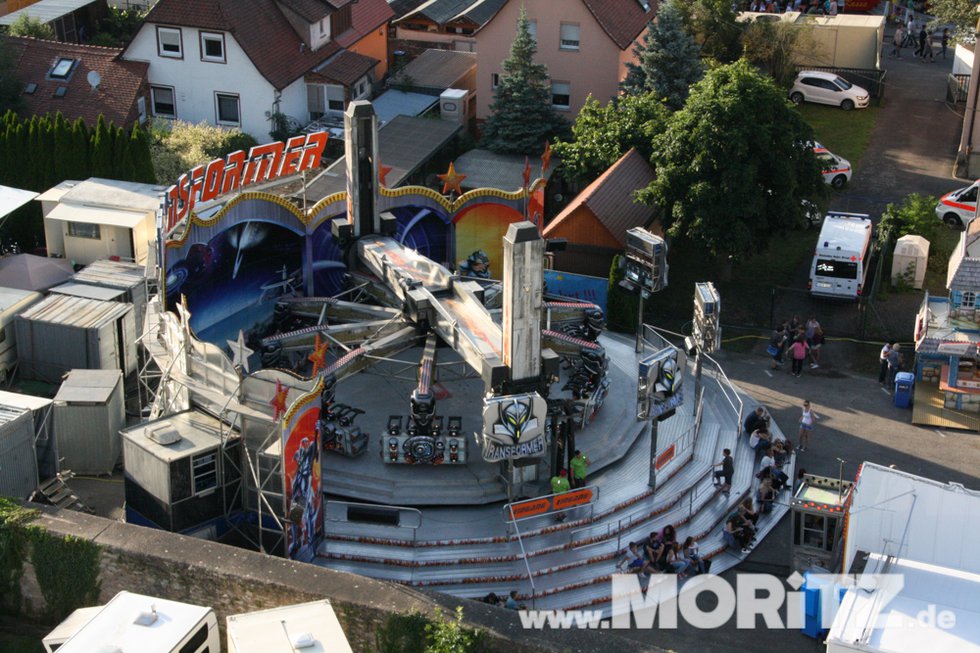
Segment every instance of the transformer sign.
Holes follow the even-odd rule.
[[[683,381],[683,371],[678,364],[678,350],[673,347],[667,347],[643,358],[639,363],[637,409],[637,420],[666,417],[683,403],[682,385]]]
[[[216,159],[204,165],[197,166],[187,173],[181,175],[177,182],[166,191],[164,199],[164,235],[169,236],[177,225],[191,213],[195,203],[210,201],[221,195],[256,184],[272,181],[282,176],[294,175],[318,166],[327,142],[327,133],[322,131],[291,137],[286,143],[276,142],[252,147],[247,154],[243,151],[232,152],[223,159]]]
[[[482,448],[482,454],[485,461],[494,462],[503,460],[542,456],[545,451],[545,431],[547,408],[547,402],[537,393],[515,395],[495,396],[484,400],[483,418],[484,422],[483,432],[477,436]]]

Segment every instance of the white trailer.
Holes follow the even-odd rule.
[[[812,295],[844,299],[860,299],[870,266],[872,223],[868,215],[832,212],[825,217],[812,261],[809,282],[809,290]]]
[[[48,648],[48,637],[44,641],[48,652],[56,650],[60,653],[93,653],[99,651],[127,653],[216,653],[221,650],[217,619],[211,608],[122,591],[103,606],[91,615],[74,613],[47,636],[65,638],[59,646],[55,640]]]
[[[305,653],[353,653],[348,641],[328,599],[260,611],[228,616],[226,621],[227,641],[227,653],[294,653],[298,651]]]

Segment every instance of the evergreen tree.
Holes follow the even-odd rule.
[[[504,73],[501,77],[484,131],[483,146],[496,152],[524,154],[540,153],[546,142],[567,132],[567,124],[552,107],[552,94],[546,66],[534,62],[536,44],[530,33],[526,11],[522,7],[518,20],[516,37],[511,47],[509,56],[503,63]]]
[[[100,113],[95,131],[91,138],[91,159],[90,176],[105,178],[111,178],[113,170],[113,132],[106,123],[104,115]]]
[[[53,121],[46,115],[38,121],[38,150],[32,154],[32,158],[37,158],[37,175],[35,179],[35,190],[39,192],[44,191],[60,182],[55,171],[55,138]]]
[[[69,174],[71,163],[71,157],[72,137],[71,128],[68,122],[60,112],[55,115],[54,124],[54,173],[57,183],[71,178]]]
[[[653,91],[673,110],[680,109],[686,101],[690,86],[702,78],[704,69],[700,59],[700,48],[686,29],[683,16],[677,5],[678,0],[665,0],[659,7],[656,23],[651,23],[642,43],[637,43],[634,49],[638,63],[627,63],[628,73],[623,85],[624,91],[632,95],[642,94]]]
[[[20,109],[22,102],[22,93],[23,85],[16,75],[16,61],[6,38],[0,36],[0,113],[6,113]]]
[[[126,135],[122,128],[116,127],[114,130],[113,144],[114,143],[113,167],[112,178],[125,181],[135,181],[136,171],[132,157],[131,146],[131,140]]]
[[[141,130],[138,125],[134,124],[130,136],[131,155],[134,163],[134,180],[143,183],[156,183],[148,137],[146,133]]]
[[[83,180],[90,176],[91,141],[86,124],[80,116],[72,123],[71,138],[71,146],[66,156],[70,163],[65,170],[65,179],[78,180]]]

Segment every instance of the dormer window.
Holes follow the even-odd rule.
[[[66,80],[70,77],[72,72],[79,61],[71,58],[59,58],[49,72],[47,76],[51,79],[60,80]]]

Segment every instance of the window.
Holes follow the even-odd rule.
[[[182,38],[181,29],[157,26],[158,55],[162,57],[182,58]]]
[[[368,93],[370,86],[368,79],[366,77],[361,79],[357,82],[353,88],[353,99],[362,99]]]
[[[216,120],[218,124],[240,125],[239,97],[237,94],[219,93],[215,93],[216,107]]]
[[[318,24],[320,37],[325,35],[325,21],[324,19],[320,19]]]
[[[338,112],[343,112],[345,107],[345,96],[343,87],[332,85],[326,87],[327,107],[329,111]]]
[[[145,97],[141,96],[137,99],[138,122],[141,124],[145,122],[147,118]]]
[[[157,86],[151,86],[151,101],[153,109],[153,115],[163,117],[176,118],[175,95],[173,87]]]
[[[76,222],[68,222],[68,235],[72,237],[95,239],[101,239],[100,225],[92,223]]]
[[[846,80],[840,77],[836,77],[834,81],[837,86],[844,90],[849,90],[853,85]]]
[[[496,90],[500,85],[500,73],[491,73],[491,86],[492,90]]]
[[[858,266],[856,262],[850,261],[844,261],[829,259],[817,258],[814,276],[854,280],[858,278]]]
[[[195,633],[180,649],[179,653],[196,653],[201,645],[204,644],[208,637],[208,624],[204,623]]]
[[[24,93],[29,95],[35,93],[38,87],[37,83],[27,83],[24,89]]]
[[[59,58],[48,74],[49,79],[68,80],[77,62],[77,60],[68,58]]]
[[[307,84],[308,109],[310,116],[310,120],[316,120],[322,117],[325,112],[325,101],[324,86],[315,84]]]
[[[193,492],[195,495],[200,494],[217,487],[217,451],[210,451],[212,452],[200,454],[191,458],[192,475],[193,483]]]
[[[964,291],[962,294],[960,306],[963,308],[976,308],[976,293],[972,291]]]
[[[978,187],[975,185],[973,185],[964,192],[959,195],[957,199],[961,202],[977,202],[977,195]]]
[[[528,20],[528,30],[530,35],[532,39],[536,44],[537,40],[537,20]]]
[[[562,110],[566,110],[570,108],[570,83],[566,82],[560,82],[552,81],[552,104],[555,109]]]
[[[579,50],[580,27],[576,24],[562,23],[560,26],[560,49],[565,50]]]
[[[213,33],[201,31],[200,36],[201,60],[210,62],[225,63],[224,37],[222,33]]]

